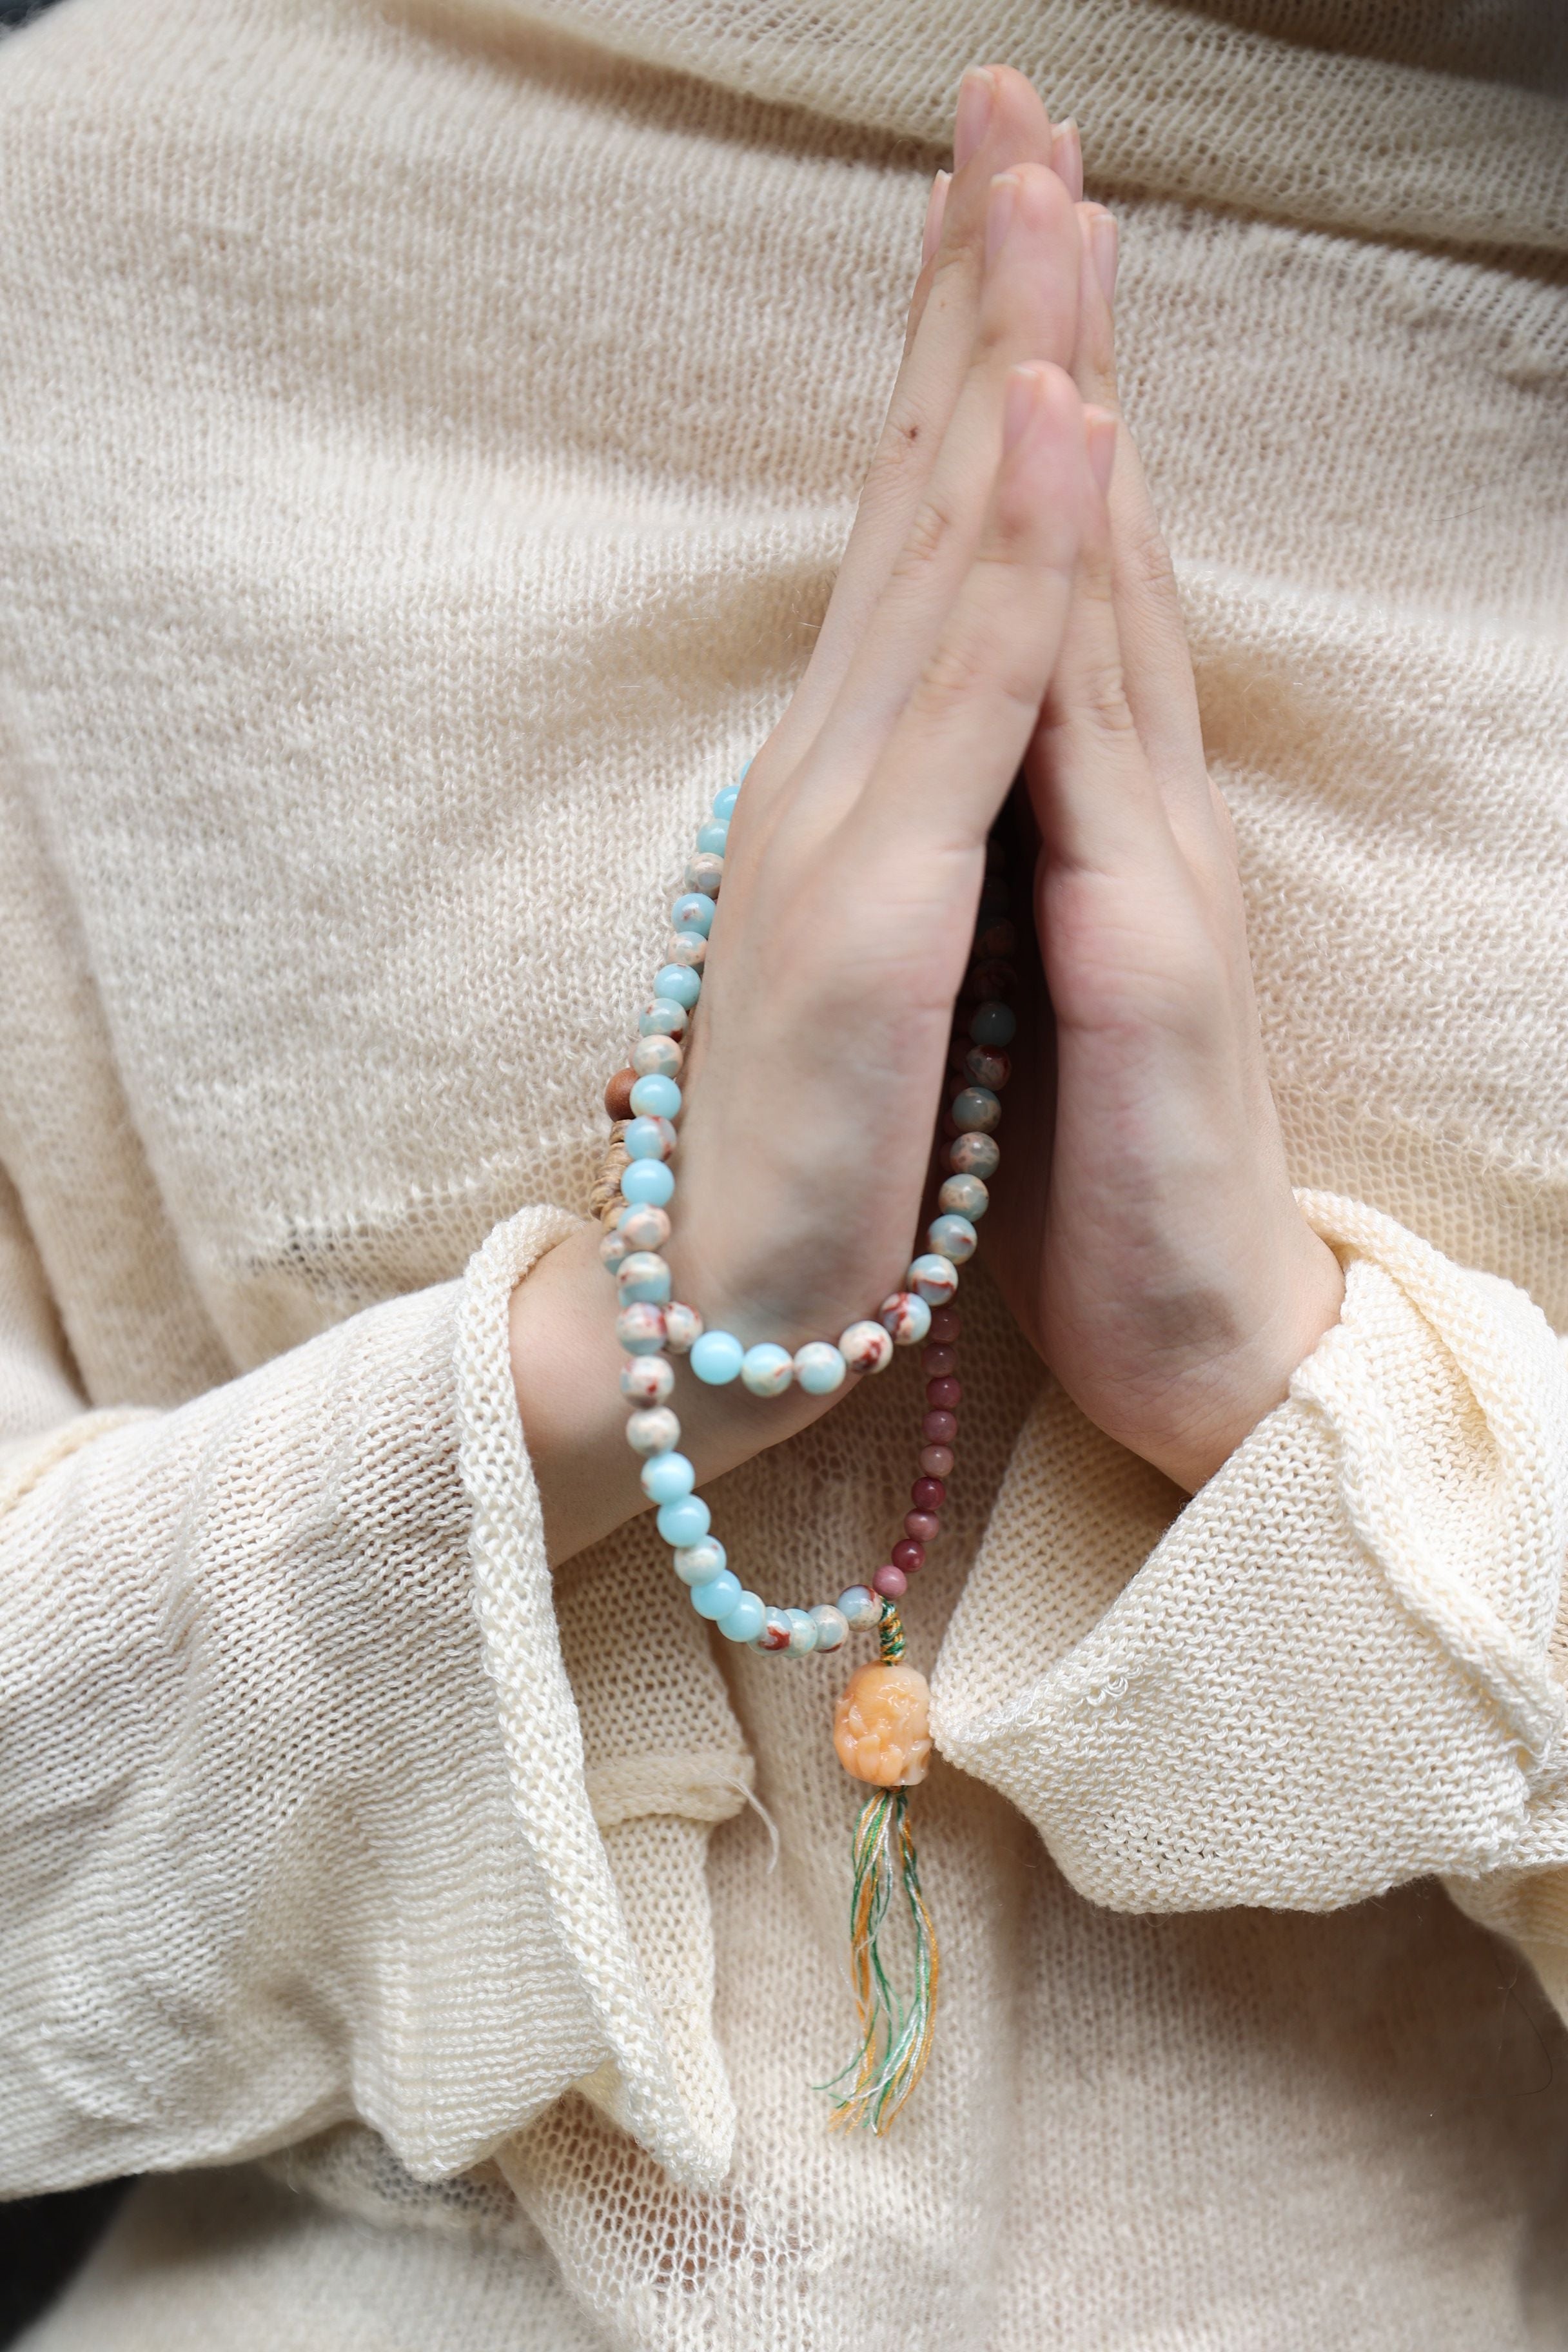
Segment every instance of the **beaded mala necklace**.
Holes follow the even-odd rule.
[[[795,1350],[706,1328],[696,1308],[672,1299],[668,1243],[686,1034],[699,995],[739,782],[716,794],[670,912],[675,937],[642,1014],[633,1062],[605,1090],[613,1139],[593,1200],[605,1231],[599,1254],[616,1282],[621,1393],[631,1406],[627,1441],[643,1460],[640,1482],[696,1610],[731,1642],[795,1657],[840,1649],[852,1633],[876,1633],[879,1655],[853,1673],[835,1712],[834,1746],[847,1772],[873,1788],[854,1832],[851,1913],[852,1974],[862,2032],[858,2053],[827,2089],[851,2080],[836,2105],[833,2123],[885,2130],[915,2088],[931,2049],[940,1963],[908,1818],[909,1790],[925,1778],[931,1747],[927,1679],[908,1663],[899,1603],[938,1533],[957,1432],[958,1268],[973,1255],[1000,1152],[994,1138],[1016,1022],[1007,1003],[1015,939],[991,856],[972,962],[961,999],[966,1034],[955,1035],[949,1065],[962,1082],[943,1123],[947,1168],[925,1253],[912,1259],[902,1287],[833,1341],[811,1340]],[[794,1381],[812,1396],[835,1392],[847,1377],[885,1370],[896,1347],[922,1344],[926,1390],[919,1465],[901,1536],[869,1579],[808,1610],[775,1607],[742,1586],[715,1536],[671,1407],[677,1355],[708,1386],[740,1381],[759,1398],[781,1396]],[[902,1888],[913,1944],[913,1992],[901,1999],[888,1974],[881,1948],[896,1877]]]

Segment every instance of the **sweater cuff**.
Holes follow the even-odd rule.
[[[538,1493],[527,1454],[510,1370],[508,1301],[519,1279],[579,1222],[556,1210],[529,1210],[497,1228],[468,1265],[461,1288],[456,1354],[461,1474],[470,1509],[469,1551],[487,1669],[493,1684],[516,1820],[548,1894],[555,1929],[608,2054],[589,2089],[683,2186],[715,2189],[730,2165],[734,2113],[707,2023],[707,2003],[685,2037],[650,1985],[612,1864],[612,1845],[638,1846],[652,1811],[669,1809],[670,1847],[680,1846],[688,1876],[700,1885],[707,1824],[744,1801],[739,1790],[723,1804],[706,1782],[694,1804],[688,1776],[658,1775],[654,1759],[636,1789],[627,1774],[590,1789],[582,1721],[565,1663]],[[595,1814],[595,1795],[608,1802],[605,1836]],[[697,1630],[689,1611],[677,1612],[688,1638]],[[742,1753],[731,1759],[737,1776],[746,1765]]]
[[[430,2178],[470,2164],[603,2060],[605,2045],[515,1815],[474,1616],[454,1348],[472,1293],[454,1282],[368,1308],[243,1377],[163,1414],[80,1417],[16,1459],[0,1538],[8,1604],[0,1662],[0,2000],[4,2185],[22,2191],[125,2171],[236,2160],[356,2116],[383,2134],[409,2170]],[[532,1212],[538,1249],[574,1221]]]
[[[1346,1264],[1342,1318],[1297,1372],[1289,1395],[1184,1509],[1174,1490],[1089,1429],[1058,1391],[1047,1393],[1022,1433],[976,1568],[944,1643],[933,1690],[938,1746],[1025,1811],[1080,1893],[1116,1909],[1183,1910],[1241,1904],[1313,1909],[1346,1905],[1430,1871],[1472,1876],[1510,1863],[1529,1847],[1532,1803],[1560,1784],[1563,1696],[1547,1665],[1568,1530],[1568,1379],[1556,1339],[1529,1299],[1507,1282],[1459,1268],[1380,1213],[1322,1194],[1299,1195],[1304,1213]],[[1124,1502],[1121,1528],[1108,1507],[1114,1487]],[[1140,1527],[1153,1547],[1137,1560]]]

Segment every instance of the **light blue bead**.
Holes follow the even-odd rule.
[[[928,1226],[926,1237],[932,1251],[956,1264],[965,1263],[973,1255],[977,1243],[975,1227],[967,1217],[956,1213],[946,1213],[940,1215]]]
[[[679,1502],[690,1495],[695,1482],[695,1468],[687,1457],[676,1451],[653,1455],[643,1463],[640,1476],[641,1488],[649,1500],[661,1505]]]
[[[954,1124],[961,1130],[991,1133],[1000,1122],[1001,1108],[999,1097],[991,1089],[972,1086],[962,1090],[953,1099],[950,1107]]]
[[[632,1087],[629,1099],[633,1113],[638,1117],[660,1117],[672,1119],[679,1116],[682,1100],[681,1090],[674,1079],[655,1074],[639,1077]]]
[[[980,1004],[972,1015],[968,1026],[969,1038],[977,1045],[993,1048],[1004,1048],[1011,1043],[1016,1032],[1016,1018],[1011,1008],[998,1001],[988,1001]]]
[[[920,1255],[910,1262],[906,1277],[910,1288],[929,1307],[946,1304],[957,1287],[957,1276],[952,1261],[933,1252]]]
[[[753,758],[750,757],[743,761],[738,774],[738,784],[743,782],[753,762]]]
[[[839,1597],[837,1606],[852,1631],[869,1631],[880,1625],[883,1609],[881,1598],[868,1586],[858,1584],[846,1590]]]
[[[712,814],[716,818],[728,819],[732,814],[740,797],[740,784],[736,783],[722,788],[716,793],[711,803]]]
[[[664,1505],[658,1511],[656,1524],[661,1538],[674,1549],[686,1549],[696,1546],[708,1535],[710,1525],[710,1515],[708,1505],[693,1493],[680,1500]]]
[[[668,1135],[661,1127],[658,1118],[651,1116],[640,1116],[633,1118],[627,1128],[623,1139],[625,1149],[632,1159],[663,1159],[670,1147]]]
[[[741,1377],[746,1388],[758,1396],[769,1397],[783,1394],[794,1378],[794,1362],[789,1351],[775,1343],[761,1342],[746,1350],[741,1369]]]
[[[726,1548],[716,1538],[710,1536],[692,1546],[677,1550],[674,1555],[674,1568],[683,1582],[692,1587],[708,1580],[724,1570],[727,1564]]]
[[[689,923],[680,931],[677,931],[670,946],[670,962],[682,966],[682,971],[700,971],[708,959],[708,931],[696,931]],[[713,906],[711,898],[707,906]]]
[[[744,1590],[735,1603],[718,1622],[721,1633],[731,1641],[740,1643],[751,1642],[762,1632],[765,1622],[765,1606],[759,1595]]]
[[[670,910],[671,924],[673,929],[699,931],[705,939],[709,936],[716,910],[715,902],[700,892],[689,892],[679,897],[672,904]]]
[[[638,1016],[639,1033],[644,1036],[659,1034],[679,1037],[687,1028],[689,1006],[684,997],[678,1000],[661,991]]]
[[[655,979],[655,989],[658,996],[674,1001],[688,1010],[696,1005],[700,991],[700,975],[695,971],[672,962],[659,968]]]
[[[817,1627],[808,1612],[799,1608],[790,1608],[784,1612],[792,1626],[787,1654],[794,1655],[808,1654],[817,1647]]]
[[[620,1179],[620,1192],[629,1202],[663,1207],[672,1197],[676,1186],[673,1172],[665,1161],[653,1160],[632,1160],[623,1171]]]
[[[734,1573],[727,1569],[691,1589],[692,1604],[700,1615],[715,1622],[729,1613],[742,1596],[742,1588]]]
[[[913,1285],[912,1269],[906,1279],[910,1286],[885,1302],[879,1312],[879,1319],[896,1346],[918,1345],[928,1337],[931,1322],[931,1306]],[[946,1263],[933,1259],[931,1263]]]
[[[700,826],[697,837],[697,847],[700,852],[708,852],[723,855],[726,848],[729,827],[728,819],[715,816],[709,819]]]
[[[939,1209],[943,1213],[963,1216],[975,1225],[984,1215],[990,1202],[986,1184],[975,1174],[962,1173],[948,1177],[942,1186],[938,1197]]]
[[[842,1612],[833,1604],[820,1603],[815,1605],[809,1612],[816,1632],[816,1646],[818,1651],[829,1652],[841,1647],[847,1638],[849,1628]]]
[[[722,1329],[704,1331],[694,1344],[689,1355],[691,1370],[699,1380],[709,1385],[726,1385],[739,1376],[745,1354],[740,1340]]]
[[[841,1386],[847,1375],[845,1358],[838,1348],[828,1342],[814,1341],[806,1343],[796,1351],[794,1360],[795,1376],[801,1388],[810,1395],[831,1394]]]

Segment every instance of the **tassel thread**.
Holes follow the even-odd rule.
[[[851,2085],[836,2104],[830,2128],[868,2127],[875,2136],[887,2132],[921,2080],[930,2054],[934,2028],[941,1964],[932,1923],[921,1886],[917,1855],[909,1818],[909,1789],[900,1786],[876,1790],[863,1808],[855,1831],[851,1905],[851,1972],[862,2032],[858,2053],[825,2089],[832,2090],[852,2074]],[[892,1912],[895,1875],[902,1890],[913,1946],[913,1991],[907,2003],[900,1998],[886,1967],[884,1936]],[[901,1660],[904,1645],[898,1612],[889,1607],[881,1630],[884,1662]]]

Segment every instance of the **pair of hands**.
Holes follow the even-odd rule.
[[[983,1248],[1023,1328],[1071,1397],[1109,1435],[1195,1489],[1275,1402],[1341,1306],[1340,1267],[1295,1207],[1263,1060],[1229,822],[1207,773],[1177,597],[1131,443],[1116,418],[1111,307],[1116,226],[1082,195],[1076,132],[1055,130],[1027,81],[1000,67],[964,78],[951,175],[935,184],[900,373],[836,587],[806,676],[752,766],[735,814],[687,1072],[671,1263],[676,1294],[742,1339],[832,1337],[898,1286],[914,1248],[991,827],[1022,772],[1032,868],[1013,877],[1038,946],[1019,1031]],[[575,1278],[563,1248],[513,1301],[514,1370],[556,1557],[637,1508],[588,1504],[584,1478],[548,1456],[560,1425],[527,1375],[517,1339]],[[682,1383],[683,1446],[705,1476],[798,1429],[825,1407],[798,1394],[764,1407],[728,1391],[689,1402]],[[597,1314],[611,1320],[596,1264]]]

